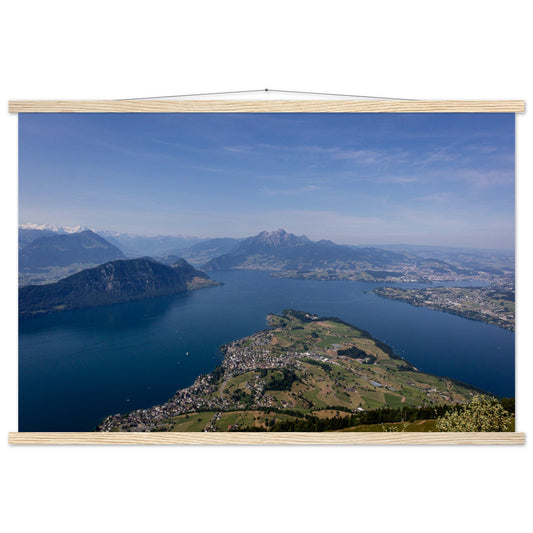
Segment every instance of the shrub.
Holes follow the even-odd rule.
[[[495,400],[475,396],[470,403],[455,410],[449,412],[437,420],[437,430],[445,432],[499,432],[510,431],[512,419],[509,414],[500,403]]]

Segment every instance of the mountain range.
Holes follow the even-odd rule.
[[[64,233],[75,229],[27,224],[19,229],[21,243],[42,235],[20,249],[20,284],[54,281],[85,268],[120,258],[149,256],[163,263],[184,258],[198,268],[208,271],[231,269],[256,269],[274,272],[276,276],[309,279],[353,279],[373,281],[436,281],[474,278],[480,274],[484,279],[505,275],[512,278],[514,270],[514,257],[502,258],[492,255],[478,256],[468,255],[463,252],[454,254],[434,248],[425,249],[393,247],[340,245],[328,240],[313,241],[304,235],[298,236],[281,229],[271,232],[264,231],[254,236],[242,239],[228,238],[203,239],[186,236],[142,236],[112,232],[103,232],[99,235],[90,230],[73,233]]]
[[[311,241],[307,236],[297,236],[282,229],[270,233],[264,231],[255,236],[243,240],[234,247],[230,252],[210,260],[202,267],[206,270],[212,271],[236,268],[246,268],[281,271],[286,270],[337,269],[346,269],[384,267],[413,261],[413,256],[405,253],[382,250],[375,248],[356,248],[344,245],[338,245],[329,240]]]

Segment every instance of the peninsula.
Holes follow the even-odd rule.
[[[167,403],[127,414],[119,414],[108,417],[98,426],[97,431],[156,431],[287,430],[287,424],[341,417],[348,426],[354,418],[384,408],[435,413],[437,408],[466,403],[481,391],[448,378],[439,377],[421,372],[408,362],[394,354],[391,348],[366,332],[333,317],[322,317],[301,311],[285,310],[281,315],[269,314],[267,320],[269,328],[220,347],[224,357],[221,365],[209,374],[198,377],[191,386],[180,390]]]

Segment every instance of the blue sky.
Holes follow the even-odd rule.
[[[514,249],[514,114],[249,114],[19,114],[19,221],[44,224],[75,225],[148,235],[196,235],[202,237],[241,237],[279,228],[315,239],[327,238],[339,243],[360,244],[389,244],[400,243]]]

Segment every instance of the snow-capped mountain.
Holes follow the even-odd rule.
[[[46,230],[62,234],[68,234],[77,233],[91,229],[85,226],[78,225],[76,226],[60,226],[53,224],[38,224],[29,222],[19,225],[19,229]]]

